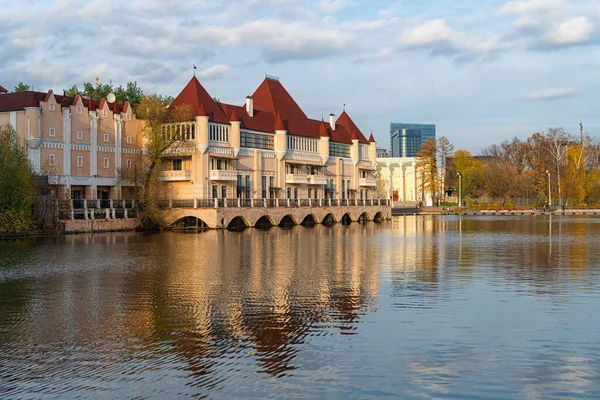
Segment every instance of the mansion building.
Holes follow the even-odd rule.
[[[173,148],[165,153],[159,178],[168,185],[167,197],[175,199],[211,199],[220,198],[263,199],[283,198],[290,199],[371,199],[375,197],[376,144],[372,135],[368,140],[345,111],[337,119],[331,114],[328,122],[308,118],[277,78],[267,76],[253,94],[247,97],[243,106],[222,103],[215,100],[194,76],[170,106],[189,105],[197,113],[194,121],[173,124],[164,127],[166,132],[186,132],[186,138],[193,146]]]
[[[311,119],[302,110],[277,78],[267,76],[253,94],[247,97],[244,105],[222,104],[210,95],[194,76],[169,106],[190,105],[196,114],[195,120],[163,125],[164,135],[178,135],[182,140],[164,152],[158,177],[162,198],[172,200],[190,200],[215,199],[376,199],[376,144],[372,135],[367,139],[345,110],[338,118],[330,113],[328,121]],[[135,181],[141,184],[142,177],[132,179],[142,168],[144,161],[143,121],[137,119],[129,104],[108,103],[105,98],[99,101],[40,92],[29,91],[16,93],[0,93],[0,125],[9,124],[15,128],[18,142],[25,148],[34,170],[41,175],[48,175],[49,183],[59,186],[73,199],[127,199],[133,197]]]
[[[46,93],[32,91],[9,93],[5,90],[0,90],[0,125],[9,124],[16,130],[19,145],[27,151],[28,158],[35,172],[41,175],[46,175],[50,184],[64,189],[64,195],[73,199],[118,199],[133,197],[133,182],[129,179],[119,179],[119,175],[134,171],[141,166],[142,148],[141,121],[137,120],[128,103],[122,104],[110,104],[104,99],[97,101],[82,98],[78,95],[73,98],[54,94],[51,90]]]

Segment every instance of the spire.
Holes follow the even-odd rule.
[[[208,116],[208,115],[205,110],[204,107],[203,103],[201,103],[198,109],[197,116]]]
[[[322,137],[329,137],[326,126],[323,120],[322,120],[319,127],[319,136]]]
[[[274,128],[276,131],[281,130],[286,130],[286,129],[280,114],[278,110],[277,112],[274,124]]]
[[[371,143],[375,143],[375,140],[372,133],[371,134],[369,138],[369,142]]]
[[[239,120],[235,112],[235,110],[232,110],[232,112],[230,116],[230,122],[238,122]]]

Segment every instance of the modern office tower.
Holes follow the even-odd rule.
[[[428,139],[436,137],[436,128],[435,124],[423,124],[401,123],[391,123],[390,127],[391,145],[391,157],[415,157],[417,152],[420,150],[421,144]]]

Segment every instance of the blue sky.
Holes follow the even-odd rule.
[[[393,1],[371,0],[180,0],[174,3],[161,0],[106,0],[72,1],[0,0],[0,84],[10,89],[21,80],[43,91],[51,88],[58,92],[74,84],[98,78],[118,84],[136,79],[147,92],[176,95],[191,77],[193,64],[197,65],[199,79],[211,94],[227,102],[243,104],[245,96],[252,93],[267,73],[278,77],[310,117],[341,113],[343,104],[365,135],[372,131],[380,146],[389,147],[389,122],[437,123],[438,136],[447,136],[456,146],[476,153],[491,144],[516,136],[523,139],[535,132],[558,126],[576,134],[581,120],[590,136],[600,135],[600,3],[596,0],[519,0],[505,1],[415,0]]]

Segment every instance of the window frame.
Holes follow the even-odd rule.
[[[109,167],[109,158],[105,157],[103,161],[103,167],[104,169],[108,169]]]
[[[56,137],[56,128],[49,128],[49,137]]]
[[[82,168],[83,166],[83,156],[77,156],[76,165],[78,168]]]
[[[84,136],[84,135],[83,131],[77,131],[76,136],[78,140],[83,140]]]
[[[49,165],[51,166],[55,166],[56,164],[56,156],[53,152],[51,155],[50,153],[48,157]]]

